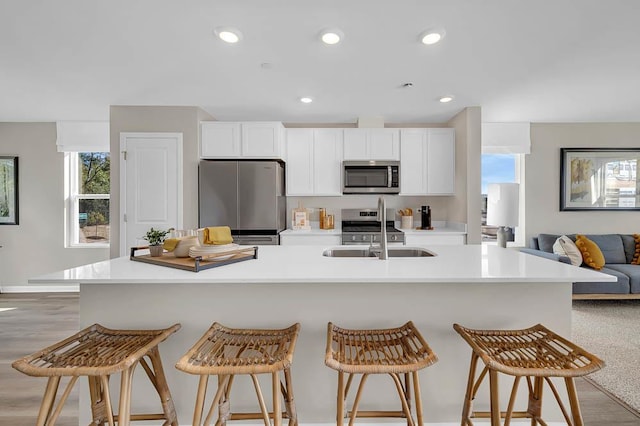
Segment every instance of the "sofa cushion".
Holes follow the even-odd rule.
[[[605,259],[603,254],[599,248],[597,244],[590,239],[583,235],[578,235],[577,237],[576,244],[582,254],[583,259],[585,264],[586,265],[596,270],[600,270],[606,264]]]
[[[629,277],[629,284],[631,293],[640,293],[640,265],[620,264],[608,264],[607,269],[619,272],[624,274]]]
[[[625,253],[626,261],[625,263],[630,264],[633,260],[636,249],[636,243],[634,235],[621,235],[622,240]]]
[[[553,245],[560,236],[561,235],[549,234],[538,234],[538,245],[540,250],[550,253],[553,253]]]
[[[620,234],[600,234],[598,235],[587,235],[585,236],[596,244],[604,256],[604,261],[608,264],[622,264],[627,263],[623,243]]]
[[[630,288],[629,277],[624,273],[609,268],[609,264],[607,266],[600,270],[600,272],[615,276],[618,278],[618,282],[577,282],[573,283],[573,294],[630,294]]]
[[[563,256],[569,257],[572,265],[576,266],[580,266],[583,262],[583,260],[581,252],[573,241],[567,236],[563,235],[557,239],[553,246],[553,253]]]

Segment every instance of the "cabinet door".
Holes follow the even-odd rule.
[[[369,160],[368,145],[368,134],[367,129],[357,129],[349,128],[344,130],[344,160]]]
[[[427,155],[427,194],[436,195],[447,195],[455,193],[455,136],[454,129],[448,128],[440,129],[429,129],[429,135]]]
[[[343,140],[343,134],[342,129],[314,129],[314,147],[313,151],[314,163],[314,173],[313,177],[314,183],[314,195],[342,195],[342,186],[341,182],[342,166]]]
[[[369,146],[369,155],[367,159],[374,160],[400,160],[399,137],[399,129],[369,129],[369,134],[368,144]]]
[[[281,123],[277,122],[247,122],[242,124],[242,156],[246,158],[282,158],[281,148],[282,138],[282,132],[283,128]]]
[[[241,154],[240,147],[240,124],[233,122],[201,122],[200,155],[201,158],[239,158]]]
[[[313,129],[287,129],[286,134],[288,157],[286,165],[286,171],[287,187],[286,191],[287,195],[312,195],[314,190],[313,183],[314,166],[313,165]]]
[[[426,165],[428,137],[428,133],[427,129],[402,129],[400,135],[400,151],[401,155],[400,176],[401,195],[425,195],[427,192],[427,177]]]

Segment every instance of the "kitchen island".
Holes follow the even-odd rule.
[[[323,365],[328,321],[346,328],[373,328],[396,327],[412,319],[440,360],[420,373],[426,423],[443,422],[458,424],[467,379],[470,349],[451,327],[454,322],[472,328],[522,328],[540,323],[570,338],[571,318],[571,283],[575,281],[615,281],[614,277],[494,246],[428,246],[437,256],[416,258],[394,258],[384,261],[373,258],[332,258],[322,256],[325,246],[260,246],[257,259],[195,273],[131,261],[126,257],[96,263],[33,278],[30,283],[80,283],[80,327],[96,323],[113,328],[162,328],[179,321],[183,328],[161,345],[160,350],[181,425],[191,424],[198,378],[178,371],[172,367],[215,320],[230,327],[282,328],[300,321],[301,329],[292,366],[293,386],[300,424],[335,422],[337,373]],[[395,389],[389,377],[370,377],[360,409],[397,408]],[[234,408],[256,409],[256,402],[250,379],[242,377],[237,380],[231,400]],[[134,407],[157,408],[157,398],[143,379],[134,384]],[[87,388],[81,390],[80,425],[89,423]],[[559,420],[560,415],[553,412],[553,398],[546,401],[545,415]],[[488,405],[485,393],[480,393],[477,402],[478,409]],[[502,390],[506,396],[510,386],[503,386]],[[266,381],[262,389],[270,389]]]

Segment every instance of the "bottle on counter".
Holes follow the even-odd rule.
[[[326,223],[326,208],[319,208],[319,225],[320,229],[328,229],[325,227]]]

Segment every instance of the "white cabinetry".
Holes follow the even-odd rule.
[[[287,147],[287,195],[294,196],[307,196],[311,195],[320,196],[341,195],[342,191],[341,182],[342,156],[343,146],[342,129],[317,128],[319,129],[301,128],[299,129],[287,129],[286,143]]]
[[[341,245],[341,235],[339,234],[320,235],[308,234],[301,231],[297,233],[280,233],[280,245],[305,245],[332,246]]]
[[[200,157],[205,158],[223,159],[227,158],[257,158],[280,159],[284,158],[284,128],[281,122],[201,122]]]
[[[452,195],[455,190],[455,136],[454,129],[448,128],[434,128],[430,129],[402,129],[400,134],[401,144],[401,195]]]
[[[344,160],[400,160],[400,155],[399,130],[382,128],[375,129],[349,128],[344,130]]]

